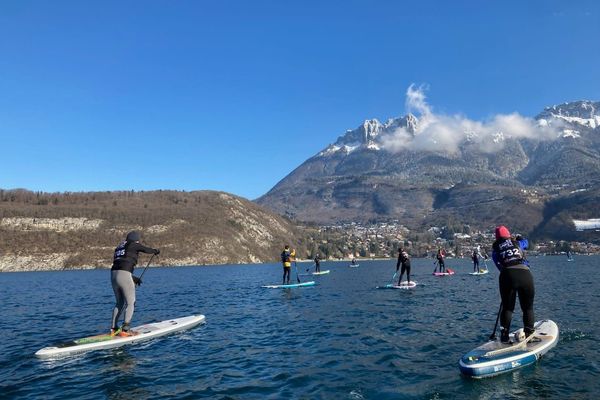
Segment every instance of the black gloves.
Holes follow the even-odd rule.
[[[132,278],[135,285],[140,286],[142,284],[142,280],[139,278],[133,275],[132,274]]]
[[[160,254],[160,250],[159,249],[155,249],[154,252],[155,255],[159,255]]]

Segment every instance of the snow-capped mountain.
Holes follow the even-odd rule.
[[[342,152],[348,154],[358,149],[364,148],[374,150],[381,150],[381,145],[379,140],[384,135],[392,133],[400,128],[404,128],[413,135],[417,132],[418,120],[413,114],[409,114],[401,118],[390,119],[384,124],[380,123],[377,119],[366,120],[362,125],[353,130],[348,130],[344,135],[340,136],[336,142],[330,145],[318,154],[320,156],[327,156],[338,152]]]
[[[548,222],[546,207],[571,192],[576,196],[588,198],[592,192],[600,189],[600,102],[578,101],[545,108],[535,119],[527,121],[519,120],[506,119],[486,127],[468,121],[458,125],[459,137],[447,145],[435,141],[438,137],[427,131],[432,118],[420,118],[409,115],[382,123],[375,119],[367,120],[355,129],[347,131],[334,142],[306,161],[256,201],[278,212],[298,219],[322,224],[335,222],[397,219],[409,226],[439,223],[448,217],[477,225],[494,224],[500,217],[507,218],[522,231],[532,231]],[[597,204],[581,208],[598,214],[589,217],[600,217],[600,208]]]

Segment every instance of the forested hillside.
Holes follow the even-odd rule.
[[[0,271],[19,270],[38,270],[89,267],[110,267],[113,249],[129,230],[140,230],[145,244],[162,249],[159,261],[160,265],[190,265],[264,262],[278,259],[282,246],[287,243],[298,248],[304,248],[299,232],[289,221],[247,200],[227,193],[210,191],[180,192],[176,191],[57,193],[42,193],[23,190],[0,190]]]

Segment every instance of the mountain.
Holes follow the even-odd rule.
[[[287,220],[247,200],[227,193],[210,191],[181,192],[173,191],[61,193],[39,193],[22,190],[0,190],[0,271],[65,269],[66,268],[93,267],[109,268],[112,262],[113,250],[130,230],[140,230],[144,244],[161,248],[160,258],[152,263],[162,265],[185,265],[255,263],[277,260],[284,244],[288,243],[297,246],[301,240],[296,228]],[[141,256],[140,265],[147,261],[148,256]]]
[[[555,229],[575,217],[583,219],[599,216],[600,210],[597,203],[600,193],[600,102],[579,101],[546,108],[532,121],[509,117],[497,121],[488,128],[486,136],[481,134],[486,128],[468,121],[460,124],[456,118],[439,118],[426,116],[420,120],[411,114],[382,123],[375,119],[366,121],[356,129],[349,130],[336,141],[302,164],[256,201],[269,209],[298,220],[322,225],[343,222],[367,222],[395,220],[412,229],[425,229],[431,226],[442,226],[452,220],[487,230],[497,223],[504,223],[521,232],[536,233],[541,236],[563,234],[566,229]],[[460,138],[449,140],[444,123],[457,125],[462,129]],[[425,133],[432,131],[431,120],[439,125],[428,138]],[[561,223],[553,223],[551,219],[560,219]],[[497,125],[503,129],[493,130]]]

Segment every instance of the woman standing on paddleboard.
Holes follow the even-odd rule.
[[[408,254],[401,246],[398,251],[398,258],[396,268],[396,274],[401,266],[401,270],[400,275],[398,282],[398,286],[401,286],[402,278],[405,271],[407,275],[407,285],[411,284],[410,283],[410,272],[411,268],[410,259]]]
[[[534,312],[533,307],[535,291],[533,278],[523,251],[528,248],[528,241],[519,236],[515,239],[511,238],[509,230],[504,226],[499,226],[494,229],[496,239],[493,245],[492,259],[500,272],[499,286],[502,303],[500,320],[501,328],[501,341],[507,344],[510,340],[509,332],[517,294],[518,294],[523,316],[524,330],[527,337],[534,333]]]
[[[111,335],[130,336],[130,323],[134,312],[135,298],[135,285],[141,285],[142,281],[132,274],[135,266],[137,264],[139,252],[158,255],[160,250],[144,246],[140,243],[141,237],[139,232],[133,230],[127,234],[126,240],[120,243],[115,250],[113,264],[111,270],[111,281],[116,300],[116,304],[113,310],[112,316]],[[117,325],[121,315],[124,311],[124,323],[120,329]]]

